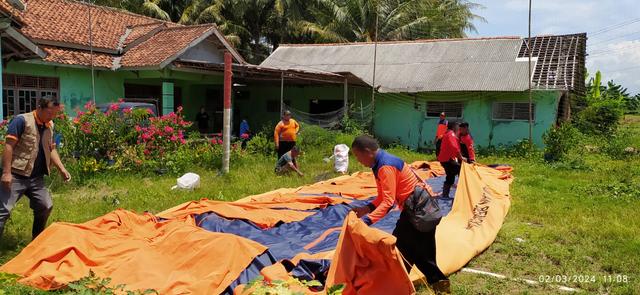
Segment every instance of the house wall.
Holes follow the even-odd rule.
[[[111,102],[124,97],[124,83],[162,86],[163,82],[173,82],[175,87],[180,87],[182,94],[182,102],[187,118],[192,120],[199,108],[206,100],[204,89],[205,85],[222,85],[222,75],[207,75],[166,70],[146,71],[112,71],[95,69],[95,86],[96,104]],[[59,77],[59,96],[65,107],[66,112],[70,115],[75,115],[77,110],[82,109],[87,102],[91,100],[92,91],[91,69],[69,67],[11,61],[6,66],[2,73],[11,74],[50,77]]]
[[[387,143],[396,142],[414,148],[424,148],[433,147],[432,142],[435,134],[438,118],[426,117],[426,101],[463,101],[463,120],[469,122],[471,132],[477,146],[485,146],[512,145],[524,138],[528,138],[529,126],[528,121],[500,121],[492,120],[492,108],[493,102],[528,102],[528,92],[503,92],[501,93],[421,93],[414,98],[404,94],[376,94],[376,100],[374,122],[374,132],[380,140]],[[554,91],[535,91],[533,97],[535,105],[535,120],[533,128],[533,137],[535,145],[542,146],[542,135],[555,123],[560,92]]]
[[[234,87],[234,97],[233,101],[234,113],[234,123],[239,124],[242,116],[247,116],[248,121],[254,130],[258,130],[263,126],[268,126],[270,129],[276,122],[280,120],[279,108],[280,104],[280,85],[262,85],[252,86],[250,85],[245,87]],[[340,85],[296,86],[288,86],[285,84],[283,96],[284,100],[290,102],[290,106],[296,110],[309,113],[310,109],[310,104],[312,100],[344,100],[344,87]],[[366,100],[365,107],[371,94],[363,88],[352,86],[348,88],[348,96],[349,104],[358,104],[362,100]],[[277,104],[277,108],[274,112],[267,111],[267,105],[270,101]],[[248,92],[248,98],[244,99],[236,99],[240,92]]]

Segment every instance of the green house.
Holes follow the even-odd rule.
[[[532,136],[535,144],[542,145],[542,135],[556,123],[570,117],[572,97],[584,93],[586,34],[542,36],[532,38],[530,47],[526,38],[511,37],[393,42],[338,44],[282,45],[260,65],[268,67],[339,73],[346,77],[354,76],[367,84],[368,88],[350,87],[348,96],[351,112],[357,114],[359,109],[372,112],[375,136],[386,142],[394,142],[415,148],[428,148],[432,146],[439,114],[444,111],[450,120],[463,120],[469,122],[476,144],[480,146],[512,145],[529,136],[529,80],[531,76],[532,98]],[[339,86],[318,91],[314,95],[339,99]],[[289,97],[293,105],[305,106],[313,96]],[[532,48],[531,72],[528,56],[528,47]],[[377,90],[372,96],[371,86]]]

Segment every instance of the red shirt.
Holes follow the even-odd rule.
[[[452,130],[448,130],[443,137],[439,155],[438,156],[438,162],[447,162],[451,160],[456,159],[460,152],[460,143],[458,138]]]
[[[467,134],[460,137],[461,149],[462,147],[461,151],[462,155],[466,157],[470,160],[476,161],[475,160],[475,152],[473,144],[473,139],[471,135]]]

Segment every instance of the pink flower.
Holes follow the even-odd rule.
[[[110,110],[113,111],[117,111],[119,108],[119,104],[115,103],[117,104],[114,104],[110,105]]]
[[[179,132],[178,130],[178,137],[179,139],[183,139],[184,137],[184,135],[181,129]]]
[[[122,98],[121,97],[118,101],[118,103],[124,103],[124,99]]]
[[[93,102],[90,101],[88,102],[84,105],[84,108],[88,110],[92,108],[93,108],[94,104],[93,106]]]
[[[80,119],[81,118],[77,117],[73,119],[73,123],[77,125],[78,124],[80,123]]]
[[[142,130],[142,129],[138,124],[137,126],[136,124],[135,129],[137,132],[141,132]]]
[[[172,135],[170,138],[171,141],[174,142],[178,139],[175,135]]]
[[[150,150],[146,149],[145,148],[144,153],[145,155],[149,155],[151,153]]]
[[[180,139],[180,143],[183,144],[187,143],[186,142],[184,139]]]
[[[82,124],[80,128],[83,133],[87,134],[91,134],[92,132],[90,123],[86,122]]]
[[[178,106],[177,109],[177,111],[178,113],[182,112],[183,108],[182,106]]]
[[[148,114],[152,115],[153,114],[153,110],[149,108],[146,109]]]
[[[78,111],[77,114],[78,117],[83,116],[85,113],[81,111]]]
[[[151,135],[148,133],[143,133],[141,136],[143,140],[147,141],[147,140],[151,139]]]
[[[124,110],[123,108],[123,113],[126,114],[130,114],[132,112],[132,108],[125,108]]]
[[[218,139],[218,144],[223,144],[223,140],[222,139]]]
[[[168,126],[167,125],[164,129],[165,132],[168,133],[172,133],[174,130],[172,127]]]
[[[249,138],[249,134],[245,133],[243,133],[240,137],[243,139],[248,139]]]

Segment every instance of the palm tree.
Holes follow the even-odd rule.
[[[370,41],[377,40],[406,40],[432,38],[452,38],[465,37],[465,30],[474,31],[473,20],[485,20],[472,13],[472,9],[479,8],[480,5],[464,0],[325,0],[317,0],[313,8],[313,19],[304,19],[296,22],[301,31],[311,34],[316,37],[317,42],[339,42]]]
[[[250,62],[258,63],[281,43],[311,43],[368,41],[379,40],[408,40],[430,38],[449,38],[464,37],[466,31],[476,31],[472,21],[485,21],[471,11],[481,6],[466,0],[96,0],[96,4],[117,7],[161,19],[187,24],[215,23],[222,32]]]

